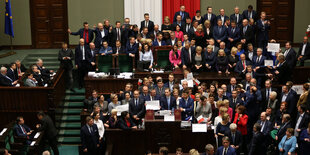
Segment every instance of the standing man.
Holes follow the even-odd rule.
[[[231,15],[230,18],[231,21],[235,21],[238,27],[240,27],[242,23],[243,17],[243,16],[244,15],[240,14],[240,10],[238,6],[237,5],[234,9],[234,14]]]
[[[180,15],[183,22],[185,23],[186,22],[186,18],[189,17],[190,17],[188,12],[185,11],[185,6],[183,5],[181,6],[180,7],[180,11],[175,13],[173,20],[173,22],[176,22],[177,20],[177,16]]]
[[[90,49],[90,66],[89,70],[91,71],[95,71],[96,69],[96,54],[98,54],[98,50],[96,48],[94,43],[92,41],[89,45]]]
[[[209,20],[211,24],[211,26],[212,28],[215,24],[216,26],[216,16],[217,15],[213,14],[213,10],[211,6],[208,6],[207,8],[207,12],[203,17],[204,22],[203,22],[204,24],[205,20]]]
[[[59,51],[58,55],[58,59],[60,62],[61,67],[65,70],[66,75],[66,79],[68,82],[67,89],[69,89],[74,92],[73,88],[73,80],[72,71],[73,67],[72,60],[74,59],[74,55],[72,50],[69,48],[68,47],[67,43],[62,43],[62,49]]]
[[[290,43],[289,41],[285,43],[285,50],[283,54],[284,54],[286,62],[287,62],[288,66],[292,69],[294,69],[294,68],[296,64],[296,53],[294,49],[292,48],[291,41]]]
[[[261,12],[261,19],[257,20],[256,25],[257,23],[257,33],[255,34],[257,34],[256,38],[257,36],[257,41],[258,47],[263,49],[263,55],[266,56],[267,56],[267,51],[266,49],[269,38],[270,22],[269,20],[266,20],[266,14],[265,12]]]
[[[216,21],[218,22],[218,20],[221,20],[222,21],[222,25],[224,26],[226,22],[227,19],[228,21],[229,17],[225,15],[225,10],[223,9],[218,10],[220,11],[220,13],[217,17]]]
[[[189,96],[189,88],[187,88],[182,91],[182,97],[179,102],[181,113],[182,120],[189,120],[193,115],[194,104],[194,100],[190,97]]]
[[[128,38],[127,39],[126,29],[121,27],[121,23],[120,21],[116,21],[115,25],[115,29],[114,27],[112,31],[113,38],[111,43],[113,43],[109,46],[114,47],[116,46],[116,41],[120,41],[122,45],[125,45]]]
[[[78,70],[78,78],[79,88],[81,89],[83,87],[84,83],[84,77],[88,72],[88,71],[91,61],[90,59],[91,57],[88,47],[88,46],[85,45],[84,40],[85,39],[80,39],[79,44],[75,49],[75,65]]]
[[[94,124],[94,119],[89,116],[87,117],[86,118],[86,125],[85,125],[81,128],[81,132],[80,133],[81,137],[82,149],[85,155],[94,155],[98,154],[99,142],[99,135],[98,128],[96,124]]]
[[[135,124],[141,124],[142,117],[143,119],[145,115],[145,102],[143,98],[141,97],[139,97],[139,92],[140,91],[136,90],[134,92],[134,98],[131,99],[129,103],[129,113]]]
[[[72,35],[78,35],[86,41],[84,42],[88,45],[93,39],[93,36],[94,30],[90,29],[89,26],[88,22],[84,22],[83,25],[84,28],[81,28],[79,31],[75,32],[71,32],[70,28],[69,30],[68,28],[68,33]]]
[[[256,21],[256,18],[257,14],[255,10],[253,10],[253,6],[251,5],[249,5],[247,10],[244,10],[242,14],[245,20],[246,18],[247,20],[254,19],[252,20]]]
[[[261,131],[261,125],[257,123],[255,123],[253,129],[253,137],[250,143],[249,151],[249,155],[265,155],[266,153],[266,149],[264,136],[262,132]]]
[[[300,61],[300,66],[304,66],[304,61],[308,59],[310,59],[310,43],[308,42],[308,38],[309,37],[305,36],[304,35],[303,42],[300,46],[298,53],[298,61]]]
[[[48,142],[48,145],[52,148],[54,155],[59,155],[59,153],[57,145],[57,131],[51,118],[42,111],[40,111],[37,115],[37,117],[40,121],[41,123],[36,125],[37,131],[39,132],[44,131],[44,138],[43,136],[44,141]]]
[[[98,23],[97,26],[94,31],[95,33],[95,38],[94,42],[96,46],[96,49],[100,49],[102,45],[103,42],[106,41],[108,42],[110,37],[111,37],[111,33],[109,33],[109,28],[105,28],[103,24],[102,23]]]
[[[216,42],[217,47],[221,41],[226,42],[227,36],[227,30],[226,26],[223,26],[222,21],[223,20],[219,19],[217,21],[217,26],[214,27],[213,32],[214,39]]]
[[[147,13],[144,14],[144,19],[146,20],[142,21],[141,22],[140,32],[145,28],[149,29],[148,30],[148,32],[153,32],[154,30],[154,22],[149,19],[149,14]]]

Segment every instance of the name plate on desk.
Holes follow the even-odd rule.
[[[192,132],[205,132],[206,134],[207,130],[207,124],[192,124]]]
[[[175,120],[175,116],[173,115],[164,115],[164,122],[174,122]]]
[[[158,111],[160,116],[170,115],[171,114],[171,110],[162,110]]]

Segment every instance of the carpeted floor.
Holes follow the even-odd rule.
[[[79,154],[78,147],[79,146],[67,145],[62,145],[58,147],[60,154],[61,155],[77,155]]]

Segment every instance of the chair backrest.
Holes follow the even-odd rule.
[[[159,68],[165,68],[166,66],[170,66],[171,64],[169,60],[169,53],[172,48],[171,46],[163,46],[159,47],[154,47],[153,51],[155,52],[153,54],[155,58],[155,62]]]
[[[109,71],[113,66],[113,56],[111,55],[107,55],[103,56],[98,56],[98,70],[99,72],[103,72],[108,73]]]
[[[132,72],[133,70],[133,58],[126,54],[120,54],[118,57],[118,61],[120,72]]]

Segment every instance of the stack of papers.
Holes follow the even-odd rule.
[[[159,113],[160,116],[170,115],[171,114],[171,110],[160,110]]]
[[[88,76],[90,77],[99,78],[104,78],[109,76],[109,74],[102,72],[98,73],[94,72],[88,72]]]
[[[32,141],[30,145],[30,146],[34,146],[34,145],[36,142],[37,141]]]
[[[191,122],[189,121],[181,121],[181,128],[183,128],[190,127],[191,126]]]
[[[175,120],[175,116],[173,115],[164,115],[164,122],[174,122]]]
[[[164,73],[164,70],[154,70],[153,73]]]
[[[146,103],[146,110],[160,110],[160,107],[159,100],[156,100],[152,101],[148,101],[144,102]]]

